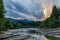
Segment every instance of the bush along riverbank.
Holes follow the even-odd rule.
[[[60,38],[56,37],[52,35],[53,36],[49,35],[44,35],[50,40],[60,40]]]

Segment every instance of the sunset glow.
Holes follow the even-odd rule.
[[[46,8],[44,11],[45,19],[47,16],[48,13]]]

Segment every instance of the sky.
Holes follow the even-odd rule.
[[[44,20],[49,17],[50,17],[50,15],[52,11],[52,6],[55,5],[59,6],[60,8],[60,0],[4,0],[3,3],[4,1],[4,6],[6,11],[5,16],[7,18],[20,19],[25,19],[35,21],[40,21]]]

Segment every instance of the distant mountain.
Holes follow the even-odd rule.
[[[19,20],[11,18],[5,18],[8,20],[14,22],[33,22],[31,20],[23,19],[19,19]]]

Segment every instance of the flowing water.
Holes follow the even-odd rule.
[[[45,36],[40,34],[41,33],[35,33],[34,31],[32,34],[30,30],[30,33],[28,29],[19,29],[21,30],[16,30],[17,34],[19,34],[19,35],[12,37],[5,39],[6,40],[48,40]],[[12,32],[13,32],[13,31],[12,30]]]

